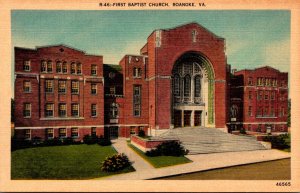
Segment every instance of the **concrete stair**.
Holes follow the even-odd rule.
[[[207,128],[199,127],[197,128],[181,128],[171,129],[167,132],[156,137],[158,138],[167,139],[179,139],[184,147],[189,150],[189,154],[199,154],[212,153],[229,152],[246,151],[261,150],[265,150],[266,148],[252,136],[240,136],[226,133],[214,128]]]

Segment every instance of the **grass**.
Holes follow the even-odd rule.
[[[116,173],[101,172],[101,163],[106,157],[118,153],[110,146],[105,146],[80,144],[82,145],[55,146],[49,147],[40,147],[16,150],[12,152],[11,159],[11,178],[14,179],[88,179],[106,176],[119,173],[124,173],[134,171],[133,166]]]
[[[209,170],[210,171],[205,171],[192,173],[160,178],[158,179],[167,180],[291,180],[291,166],[290,159],[282,159],[280,160],[270,161],[264,162],[245,165],[239,166],[235,166],[226,168]]]
[[[144,154],[144,152],[143,152],[132,145],[130,144],[127,145],[131,148],[140,156],[145,160],[149,162],[153,167],[158,168],[175,165],[187,163],[191,162],[192,161],[183,156],[178,157],[172,156],[165,156],[149,157]]]

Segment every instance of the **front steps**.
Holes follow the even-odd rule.
[[[244,151],[261,150],[265,150],[266,148],[252,136],[241,136],[225,133],[217,129],[213,128],[204,128],[181,128],[171,129],[167,132],[160,135],[156,138],[171,139],[179,139],[184,147],[189,150],[189,154],[201,154],[209,153],[232,152]]]

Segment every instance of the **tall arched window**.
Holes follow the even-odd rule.
[[[174,77],[174,95],[176,96],[180,96],[180,79],[179,75],[176,74]]]
[[[184,78],[184,97],[190,97],[191,93],[191,79],[189,75],[186,75]]]
[[[200,75],[196,75],[198,76],[195,76],[194,81],[194,92],[195,90],[194,96],[197,97],[201,97],[201,79]]]

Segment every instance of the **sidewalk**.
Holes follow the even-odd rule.
[[[118,138],[120,139],[115,140],[113,144],[114,148],[120,153],[125,153],[129,158],[129,160],[133,162],[133,167],[137,170],[134,172],[110,176],[97,179],[106,180],[140,180],[156,178],[160,177],[193,172],[206,170],[225,167],[247,164],[280,159],[286,158],[290,158],[290,153],[285,152],[277,150],[263,150],[251,151],[237,152],[215,153],[209,154],[187,155],[187,158],[194,162],[178,165],[161,168],[155,168],[145,161],[130,148],[127,145],[126,139]]]

